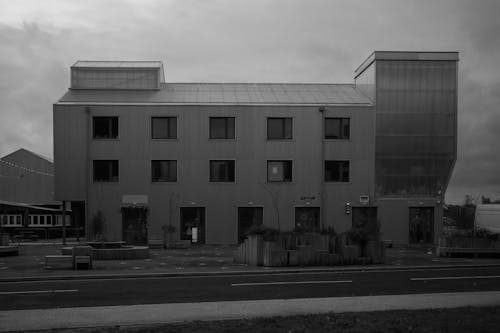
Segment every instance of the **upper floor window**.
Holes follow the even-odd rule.
[[[235,117],[210,117],[210,133],[209,135],[210,139],[235,139]]]
[[[350,139],[350,118],[325,118],[325,139]]]
[[[152,160],[151,163],[151,168],[152,182],[177,182],[177,161],[173,160]]]
[[[93,139],[114,139],[118,138],[118,117],[105,117],[97,116],[93,118]]]
[[[152,139],[177,139],[177,117],[151,117],[151,131]]]
[[[288,160],[281,161],[275,160],[267,161],[267,182],[292,182],[292,161],[286,161]]]
[[[349,167],[349,161],[325,161],[325,182],[350,182]]]
[[[292,139],[292,118],[288,117],[284,117],[280,118],[267,118],[267,140],[283,140]]]
[[[118,182],[119,178],[119,173],[118,160],[93,160],[93,178],[95,182]]]
[[[235,182],[235,160],[210,160],[210,182]]]

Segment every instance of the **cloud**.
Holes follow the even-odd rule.
[[[167,82],[314,82],[347,83],[353,81],[353,70],[374,50],[460,50],[459,77],[458,158],[446,197],[456,201],[467,192],[494,191],[500,183],[500,158],[497,152],[500,139],[498,108],[500,101],[500,68],[497,63],[500,52],[500,2],[493,0],[466,1],[456,0],[421,1],[416,0],[344,1],[322,0],[194,0],[174,1],[152,0],[104,1],[34,0],[12,1],[0,0],[0,72],[3,76],[0,80],[0,154],[7,154],[20,146],[52,157],[52,105],[69,86],[69,67],[77,60],[130,60],[147,59],[164,60]]]

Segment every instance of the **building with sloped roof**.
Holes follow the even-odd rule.
[[[56,200],[85,203],[88,224],[99,211],[106,218],[106,238],[138,244],[162,237],[164,225],[176,226],[178,238],[200,243],[237,244],[251,226],[262,224],[285,231],[317,231],[330,228],[342,233],[355,225],[370,223],[380,225],[383,238],[398,243],[434,243],[440,230],[443,198],[456,158],[457,52],[380,52],[376,51],[355,70],[353,84],[249,83],[171,83],[165,80],[162,62],[113,62],[79,61],[71,67],[71,87],[54,106],[54,154],[56,175],[55,188]]]
[[[53,229],[62,226],[61,202],[54,200],[54,165],[51,159],[26,149],[22,148],[0,158],[0,226],[12,234],[17,234],[21,231],[32,230],[36,233],[37,237],[60,236],[60,232],[47,233],[48,228]],[[69,216],[72,212],[68,208],[67,226],[70,226],[71,220]]]

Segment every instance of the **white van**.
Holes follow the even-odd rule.
[[[482,205],[477,205],[475,215],[475,226],[479,228],[483,228],[488,230],[494,233],[500,233],[500,204],[480,204]]]

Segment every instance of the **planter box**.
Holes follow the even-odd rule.
[[[0,236],[0,246],[8,246],[10,241],[10,238],[9,234],[5,233],[1,233]]]
[[[355,263],[355,259],[358,258],[359,254],[359,247],[356,245],[345,245],[347,246],[343,246],[342,254],[343,254],[344,263],[347,264],[351,264]]]
[[[380,241],[368,241],[366,245],[366,249],[365,253],[366,257],[367,257],[371,258],[371,263],[376,264],[380,264],[385,262],[385,246],[384,242]]]
[[[301,266],[305,266],[314,265],[315,263],[315,252],[312,246],[310,245],[303,245],[301,246],[297,246],[298,260],[298,265]]]
[[[343,256],[340,254],[328,254],[327,257],[327,265],[329,266],[342,265],[343,263]]]
[[[328,251],[315,251],[315,264],[318,265],[323,266],[327,266],[328,264],[328,255],[329,255]]]
[[[262,266],[263,262],[263,237],[260,235],[250,235],[245,241],[246,244],[247,242],[248,260],[248,264],[255,266]]]
[[[298,266],[299,262],[298,258],[298,254],[297,250],[288,250],[288,266]]]

